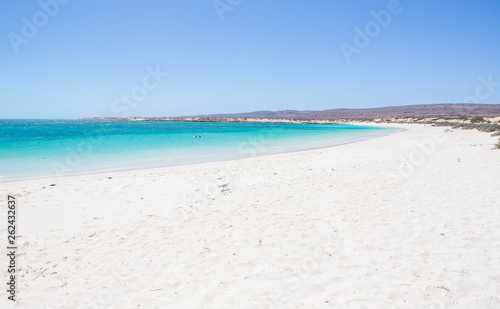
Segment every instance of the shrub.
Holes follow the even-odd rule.
[[[500,126],[499,126],[495,124],[481,124],[478,126],[478,130],[480,131],[487,132],[493,132],[500,128]]]

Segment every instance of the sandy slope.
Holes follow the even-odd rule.
[[[20,224],[21,248],[18,260],[22,274],[16,308],[425,308],[500,308],[500,150],[491,150],[496,139],[485,133],[458,130],[444,133],[445,128],[424,127],[419,125],[398,125],[409,130],[377,139],[337,147],[224,162],[159,169],[0,184],[0,209],[6,219],[6,195],[8,191],[21,195]],[[0,308],[11,308],[4,290],[0,300]],[[0,268],[5,271],[8,260],[0,258]],[[6,235],[5,222],[2,218],[1,235]]]

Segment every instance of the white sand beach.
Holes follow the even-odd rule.
[[[491,150],[499,138],[473,130],[455,130],[445,133],[446,128],[406,124],[388,125],[407,129],[388,136],[335,147],[222,162],[154,169],[5,183],[0,184],[0,208],[6,221],[7,192],[19,195],[18,233],[19,251],[17,261],[19,268],[18,301],[15,305],[6,299],[7,256],[0,259],[4,283],[0,308],[500,308],[500,150]],[[5,221],[1,225],[2,240],[7,236]]]

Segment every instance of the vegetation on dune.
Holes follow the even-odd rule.
[[[482,117],[474,117],[470,119],[470,122],[473,123],[481,123],[485,122],[485,119]]]
[[[393,122],[397,123],[400,122],[407,123],[428,124],[439,127],[450,127],[454,129],[472,130],[475,129],[482,132],[492,133],[491,137],[500,136],[500,122],[498,121],[495,122],[490,119],[486,119],[483,117],[478,117],[468,118],[464,117],[454,118],[419,118],[408,119],[411,121],[398,121],[398,119],[384,119],[378,122]],[[500,139],[499,142],[495,145],[493,149],[500,149]],[[469,120],[469,122],[462,122],[465,120]],[[452,120],[462,120],[460,121],[454,121]]]
[[[477,129],[478,131],[485,132],[494,132],[499,131],[500,133],[500,125],[498,124],[486,123],[468,123],[456,122],[446,121],[438,122],[426,121],[428,122],[423,122],[429,124],[433,124],[436,126],[446,126],[451,127],[455,129],[461,128],[462,129],[468,130]]]

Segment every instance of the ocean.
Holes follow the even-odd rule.
[[[84,120],[0,120],[0,183],[24,179],[71,175],[104,171],[114,171],[178,165],[234,159],[254,156],[333,146],[373,138],[392,133],[393,129],[348,125],[316,124],[247,123],[200,122],[125,121]]]

